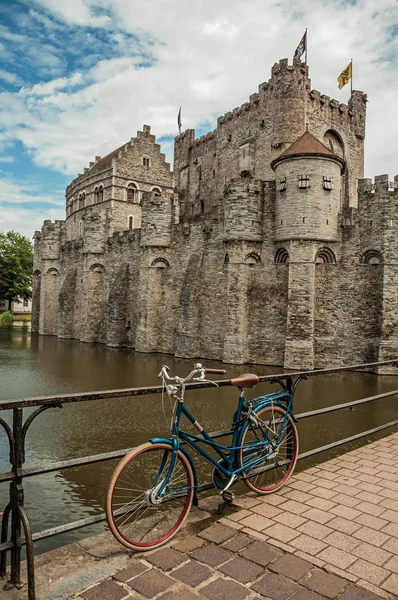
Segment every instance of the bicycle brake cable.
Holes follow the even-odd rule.
[[[166,414],[164,404],[164,394],[166,386],[165,379],[166,378],[162,377],[162,395],[161,399],[162,403],[162,410],[165,421],[167,426],[169,426],[168,420]]]

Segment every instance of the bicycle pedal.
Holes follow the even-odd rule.
[[[224,502],[229,505],[233,502],[235,494],[233,492],[229,491],[225,491],[221,492],[221,494],[222,497]]]

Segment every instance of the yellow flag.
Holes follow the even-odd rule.
[[[337,80],[338,80],[338,85],[339,89],[342,89],[349,81],[352,77],[352,60],[349,64],[342,72],[339,76]]]

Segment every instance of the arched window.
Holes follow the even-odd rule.
[[[169,268],[170,266],[169,262],[166,259],[162,258],[157,258],[151,263],[151,267],[160,268]]]
[[[334,252],[329,248],[324,247],[318,250],[315,257],[315,262],[319,264],[323,263],[328,264],[333,264],[337,262],[336,259]]]
[[[104,273],[105,271],[105,269],[103,265],[99,264],[93,264],[90,268],[91,271],[97,273]]]
[[[129,216],[128,219],[128,229],[131,230],[134,228],[134,218],[133,216]]]
[[[161,196],[161,189],[157,187],[152,187],[150,191],[156,196]]]
[[[279,248],[276,253],[275,255],[274,262],[277,264],[281,264],[288,263],[289,261],[289,254],[286,248]]]
[[[138,201],[138,192],[136,184],[132,183],[129,183],[127,187],[127,202],[132,203],[134,203]]]
[[[53,276],[59,276],[59,271],[55,268],[50,268],[49,270],[48,268],[47,274]]]
[[[259,255],[256,253],[251,253],[246,256],[245,263],[251,266],[257,265],[261,263],[261,259]]]
[[[340,135],[336,131],[332,130],[328,130],[324,135],[323,139],[323,143],[334,153],[341,158],[344,158],[344,143]]]
[[[381,264],[383,263],[383,259],[382,255],[379,251],[372,249],[370,249],[365,252],[361,257],[360,262],[363,264],[369,264],[376,265]]]
[[[98,191],[98,201],[101,202],[103,201],[103,187],[104,186],[100,185]]]

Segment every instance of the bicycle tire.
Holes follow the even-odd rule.
[[[287,481],[293,472],[297,461],[299,445],[297,429],[290,414],[286,423],[284,419],[286,412],[283,407],[272,405],[266,405],[254,413],[265,424],[256,426],[250,421],[245,428],[242,435],[240,445],[247,446],[240,451],[240,459],[241,467],[263,453],[265,459],[250,469],[242,473],[246,485],[253,490],[261,494],[271,493],[281,488]],[[271,447],[267,440],[273,441],[280,435],[279,443],[277,443],[277,453],[272,456],[270,452]],[[257,450],[250,450],[251,444],[264,440],[264,446]],[[280,430],[285,422],[284,431]]]
[[[182,526],[191,508],[194,492],[194,477],[190,463],[181,451],[177,452],[176,462],[169,481],[165,489],[165,500],[157,503],[156,489],[168,471],[172,454],[172,448],[169,444],[148,442],[137,447],[127,454],[117,466],[112,476],[108,490],[106,506],[106,515],[109,526],[116,539],[125,546],[131,549],[140,551],[151,550],[162,545],[171,539]]]

